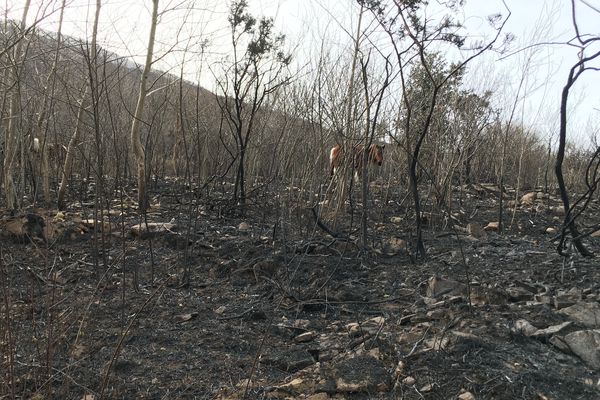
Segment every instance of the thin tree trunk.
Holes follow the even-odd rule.
[[[140,122],[143,116],[144,105],[147,92],[147,81],[151,69],[157,21],[159,0],[153,0],[153,7],[151,25],[147,53],[145,65],[142,73],[138,99],[133,119],[131,130],[131,144],[136,160],[138,176],[138,206],[140,210],[144,210],[148,208],[149,204],[146,194],[146,179],[145,156],[145,152],[142,144],[140,130]]]
[[[59,60],[62,35],[62,27],[66,0],[62,0],[57,31],[57,38],[53,63],[46,79],[45,89],[45,93],[42,105],[37,122],[37,135],[40,140],[40,160],[41,164],[39,168],[41,176],[44,202],[49,205],[50,198],[49,169],[48,146],[47,130],[43,128],[48,112],[48,102],[54,95],[55,84],[52,81],[52,86],[49,93],[48,91],[51,81],[56,72]]]
[[[88,90],[87,85],[79,104],[75,129],[67,147],[64,165],[62,171],[60,184],[57,198],[57,202],[59,210],[64,210],[64,198],[70,175],[73,161],[75,148],[79,141],[82,122],[82,118],[84,109],[84,103]]]
[[[567,83],[564,87],[561,95],[560,118],[559,145],[557,152],[555,167],[555,172],[565,212],[565,216],[563,232],[563,239],[559,242],[558,251],[562,256],[563,252],[562,247],[564,243],[564,229],[568,228],[573,238],[573,243],[580,254],[584,256],[589,256],[593,255],[584,245],[571,212],[569,198],[564,179],[562,168],[565,153],[566,141],[567,109],[567,104],[570,88],[583,70],[584,59],[571,68]],[[575,70],[580,67],[576,76]],[[600,52],[597,52],[596,57],[600,55]]]
[[[16,44],[14,53],[13,64],[10,69],[12,85],[9,103],[9,120],[5,136],[4,180],[5,190],[6,206],[10,209],[17,209],[19,205],[13,178],[13,170],[18,148],[18,139],[16,129],[16,125],[20,115],[20,93],[19,72],[23,40],[22,39]],[[25,31],[27,15],[29,10],[30,0],[26,0],[24,7],[20,25],[20,33]]]

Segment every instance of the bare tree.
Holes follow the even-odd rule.
[[[146,193],[146,179],[145,154],[141,139],[140,129],[140,125],[143,115],[145,99],[147,94],[147,83],[152,64],[153,53],[158,14],[158,8],[159,0],[153,0],[152,16],[145,65],[141,77],[137,103],[131,127],[131,143],[135,157],[137,166],[138,198],[138,206],[140,210],[148,209],[149,203]]]
[[[65,159],[63,169],[62,167],[61,179],[58,192],[57,201],[58,207],[60,210],[64,209],[64,199],[72,167],[75,149],[79,141],[81,130],[83,115],[85,109],[84,104],[88,89],[87,85],[79,102],[75,128],[67,147]]]
[[[410,191],[413,197],[416,235],[415,242],[415,254],[419,257],[426,257],[422,233],[421,207],[417,171],[421,150],[430,128],[442,88],[471,61],[493,47],[510,15],[496,27],[496,36],[486,44],[482,45],[463,61],[451,66],[443,76],[434,75],[432,60],[428,48],[431,43],[441,41],[460,48],[466,39],[458,33],[460,26],[449,17],[445,18],[436,26],[430,26],[430,22],[421,17],[420,10],[425,3],[420,1],[402,2],[394,1],[391,5],[391,17],[387,14],[386,3],[373,0],[359,0],[360,3],[368,5],[389,38],[396,56],[402,85],[402,96],[405,112],[403,119],[405,140],[403,144],[398,138],[393,138],[400,144],[405,145],[408,152],[408,170]],[[413,106],[409,97],[406,77],[407,65],[414,62],[422,69],[429,88],[428,98],[418,100],[422,105],[423,116],[415,121],[413,117]],[[404,38],[408,40],[406,47],[401,47]]]
[[[584,256],[589,256],[593,255],[584,244],[576,223],[576,217],[582,213],[583,209],[576,213],[570,204],[570,201],[563,174],[563,162],[565,157],[565,153],[567,130],[567,106],[570,90],[575,83],[582,74],[587,71],[600,71],[600,68],[589,64],[600,57],[600,51],[593,52],[589,55],[586,55],[586,50],[594,47],[600,40],[600,36],[590,36],[581,34],[577,22],[575,0],[571,0],[572,21],[576,34],[575,43],[569,43],[576,46],[579,50],[579,61],[573,65],[569,72],[566,83],[562,91],[560,109],[560,121],[559,140],[556,158],[555,168],[555,172],[559,187],[561,198],[565,211],[565,216],[561,238],[558,248],[559,254],[563,255],[567,228],[573,239],[573,243],[578,252]],[[590,200],[594,190],[588,191]],[[597,180],[593,187],[597,185]],[[587,205],[587,201],[583,204]]]
[[[49,109],[52,106],[48,104],[54,96],[55,90],[55,77],[60,57],[60,51],[62,44],[62,30],[66,0],[62,0],[60,8],[59,20],[57,30],[57,35],[53,62],[46,78],[44,90],[44,96],[38,117],[36,126],[37,134],[37,138],[40,142],[40,146],[39,150],[41,163],[39,170],[41,175],[43,196],[46,204],[50,202],[50,177],[48,154],[49,143],[47,136],[47,129]]]
[[[232,58],[230,64],[223,64],[223,77],[216,82],[223,97],[217,96],[217,101],[225,117],[228,127],[237,147],[237,154],[232,155],[237,161],[237,167],[233,199],[239,201],[243,209],[246,200],[245,171],[248,146],[255,130],[256,118],[266,98],[288,82],[290,78],[286,74],[286,69],[291,60],[291,56],[283,52],[284,36],[273,33],[273,20],[267,17],[258,20],[247,11],[248,5],[246,0],[237,0],[231,3],[228,19],[231,34]]]
[[[17,131],[17,125],[20,118],[21,109],[20,78],[21,64],[25,57],[22,53],[23,49],[23,40],[19,40],[14,47],[14,53],[12,57],[12,65],[9,71],[9,75],[12,87],[10,88],[10,92],[8,124],[5,134],[4,182],[4,186],[6,202],[7,207],[11,209],[18,209],[19,203],[13,178],[14,168],[17,156],[18,146],[22,145],[22,138]],[[26,30],[26,22],[31,0],[26,0],[23,11],[19,28],[19,34],[23,34]]]

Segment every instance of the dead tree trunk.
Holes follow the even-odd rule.
[[[562,90],[560,112],[559,146],[557,150],[555,168],[555,172],[565,213],[562,238],[557,249],[559,254],[564,255],[563,247],[567,228],[573,238],[573,243],[578,252],[584,256],[591,256],[593,255],[585,246],[579,233],[573,213],[570,207],[570,201],[563,175],[562,166],[564,159],[566,143],[567,115],[567,104],[570,89],[578,78],[585,70],[585,63],[594,59],[600,56],[600,51],[593,55],[582,59],[571,68],[566,84]]]
[[[140,210],[144,210],[148,208],[149,204],[146,193],[146,181],[145,152],[142,144],[140,130],[140,122],[143,116],[145,98],[147,94],[147,81],[151,69],[152,63],[154,44],[158,14],[158,8],[159,0],[153,0],[153,7],[151,25],[146,59],[141,78],[138,99],[132,123],[131,132],[131,143],[136,160],[138,177],[137,176],[138,186],[138,206]]]
[[[66,192],[66,188],[68,184],[69,178],[71,172],[75,149],[79,141],[82,122],[82,118],[84,109],[84,103],[88,90],[87,86],[79,103],[78,108],[76,124],[75,129],[69,142],[67,147],[64,165],[62,171],[60,184],[57,199],[58,207],[59,211],[64,209],[64,197]]]
[[[49,170],[48,145],[47,131],[44,127],[48,113],[48,103],[54,96],[55,85],[53,78],[56,72],[59,60],[60,50],[62,43],[62,27],[66,0],[62,0],[57,31],[57,37],[53,63],[51,68],[46,78],[45,91],[43,101],[36,124],[37,132],[37,136],[40,141],[40,164],[39,168],[42,184],[42,190],[45,204],[49,204],[50,198]]]
[[[21,100],[20,95],[20,65],[22,57],[23,39],[19,40],[14,49],[13,65],[10,67],[9,80],[12,85],[9,97],[9,120],[5,135],[4,181],[6,205],[9,209],[17,209],[19,206],[13,176],[19,142],[22,142],[17,135],[16,124],[20,117]],[[25,3],[21,20],[19,34],[25,32],[26,22],[30,4],[30,0],[26,0]]]

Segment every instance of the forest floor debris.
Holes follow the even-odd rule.
[[[495,192],[491,185],[466,189],[453,218],[429,216],[426,236],[428,260],[415,262],[410,250],[412,228],[410,218],[403,218],[407,204],[376,202],[370,213],[370,251],[364,252],[352,241],[353,230],[345,227],[349,240],[337,241],[315,226],[308,235],[307,222],[294,219],[294,212],[268,194],[247,205],[244,217],[223,198],[169,202],[166,195],[144,220],[127,204],[97,215],[81,204],[64,213],[53,210],[31,210],[18,217],[5,214],[0,223],[4,240],[2,247],[2,268],[5,278],[1,310],[3,331],[11,330],[12,345],[4,334],[1,346],[12,358],[12,380],[6,371],[0,378],[5,388],[11,385],[21,398],[100,398],[103,385],[106,398],[295,399],[595,399],[600,398],[600,258],[560,257],[547,227],[560,225],[558,199],[536,192],[527,193],[505,219],[506,234],[497,233]],[[585,242],[600,255],[600,239],[588,237]],[[590,204],[592,214],[600,215],[598,201]]]

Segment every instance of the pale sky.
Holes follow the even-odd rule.
[[[577,61],[577,49],[563,44],[574,36],[569,0],[504,0],[512,13],[504,31],[515,35],[516,39],[507,54],[491,53],[471,65],[465,83],[468,87],[481,91],[489,89],[495,92],[494,103],[509,111],[513,108],[520,81],[522,83],[515,109],[515,121],[536,129],[543,138],[557,133],[560,94],[571,65]],[[161,0],[160,10],[170,10],[162,15],[157,31],[156,56],[171,52],[155,66],[178,75],[185,52],[185,78],[199,82],[208,89],[214,90],[214,80],[208,66],[228,55],[227,2],[223,0]],[[324,41],[328,45],[343,51],[352,47],[348,33],[356,23],[356,2],[349,0],[249,0],[254,15],[274,17],[277,29],[286,35],[288,45],[295,50],[295,59],[300,65],[309,54],[314,56]],[[138,63],[143,61],[147,41],[151,2],[143,0],[103,0],[100,21],[99,43],[104,47],[121,55],[132,56]],[[598,133],[600,102],[600,72],[589,71],[584,75],[574,88],[570,103],[571,109],[570,130],[580,143],[587,143],[589,134]],[[496,13],[507,14],[502,0],[467,0],[463,12],[459,16],[464,22],[472,40],[489,38],[492,34],[486,22],[486,16]],[[63,33],[84,39],[90,35],[96,0],[68,0]],[[580,32],[600,36],[600,14],[577,0],[578,16]],[[29,23],[39,14],[57,8],[61,0],[32,0]],[[9,17],[20,19],[24,0],[6,0],[0,9],[3,15],[8,11]],[[58,13],[54,13],[40,24],[43,29],[55,30]],[[433,5],[426,11],[428,17],[434,19],[440,17],[436,1],[432,0]],[[600,10],[600,0],[584,0],[592,6]],[[209,41],[202,55],[201,43],[205,40]]]

